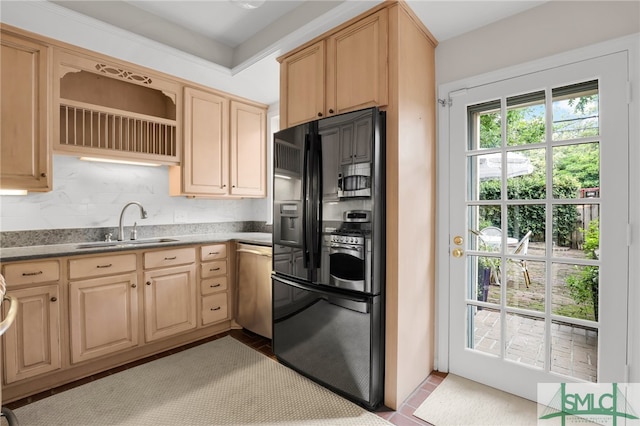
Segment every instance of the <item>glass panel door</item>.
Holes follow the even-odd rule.
[[[620,53],[467,90],[465,95],[455,98],[451,111],[451,170],[464,163],[465,173],[451,178],[451,236],[463,236],[462,249],[451,257],[450,346],[450,371],[534,400],[537,382],[598,381],[623,381],[626,358],[626,304],[620,303],[627,291],[628,249],[624,239],[627,221],[627,107],[624,91],[626,79],[626,57]],[[614,346],[620,350],[606,352],[601,349]]]

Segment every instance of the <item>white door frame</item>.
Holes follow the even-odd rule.
[[[629,213],[630,227],[628,239],[630,260],[629,273],[630,281],[628,302],[629,310],[628,343],[628,356],[630,369],[627,381],[640,383],[640,261],[640,213],[640,124],[638,119],[640,112],[640,34],[632,35],[556,55],[524,64],[440,85],[438,89],[438,107],[437,180],[437,200],[438,210],[437,227],[436,276],[437,280],[436,293],[436,339],[435,370],[445,372],[449,371],[449,284],[450,238],[448,234],[450,226],[449,180],[449,109],[447,105],[449,101],[455,102],[455,95],[464,93],[466,89],[597,57],[615,52],[626,51],[629,57],[629,68],[628,72],[630,84],[629,93]]]

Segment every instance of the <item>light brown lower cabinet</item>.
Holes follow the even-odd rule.
[[[188,262],[186,265],[162,267],[154,270],[145,270],[144,277],[144,303],[145,341],[149,342],[178,334],[196,328],[196,281],[195,248],[167,250],[149,253],[145,253],[145,268],[150,266],[169,265]]]
[[[11,383],[56,370],[61,368],[60,345],[60,293],[59,285],[53,284],[15,290],[9,289],[8,293],[17,299],[19,307],[15,323],[5,332],[4,339],[5,383]]]
[[[216,245],[201,246],[200,255],[201,262],[200,271],[201,319],[201,326],[207,326],[222,321],[227,320],[231,318],[231,313],[228,287],[227,244],[214,244]]]
[[[17,317],[13,325],[9,327],[3,337],[4,383],[9,384],[61,369],[62,365],[61,346],[61,330],[62,312],[60,263],[56,260],[43,260],[45,261],[21,262],[2,265],[2,272],[7,284],[7,294],[16,298],[18,305]],[[9,303],[3,303],[3,309],[9,309]]]
[[[132,347],[138,345],[137,262],[136,254],[131,253],[126,254],[95,256],[83,258],[74,258],[69,261],[69,311],[71,350],[71,363],[74,364]]]
[[[135,272],[125,274],[74,281],[69,284],[70,310],[71,362],[76,363],[130,348],[138,344],[138,305],[137,276]]]

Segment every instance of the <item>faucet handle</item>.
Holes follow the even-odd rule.
[[[111,242],[112,233],[107,233],[106,235],[105,233],[104,240],[106,242]]]

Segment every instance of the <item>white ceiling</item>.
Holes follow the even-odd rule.
[[[372,7],[382,0],[268,0],[258,8],[249,10],[241,8],[231,0],[49,0],[50,2],[191,54],[228,69],[234,74],[247,74],[252,78],[271,76],[278,71],[275,57]],[[518,13],[541,4],[547,0],[526,1],[442,0],[406,0],[410,7],[440,42]],[[269,104],[278,101],[277,78],[274,87],[259,94],[254,99]]]

